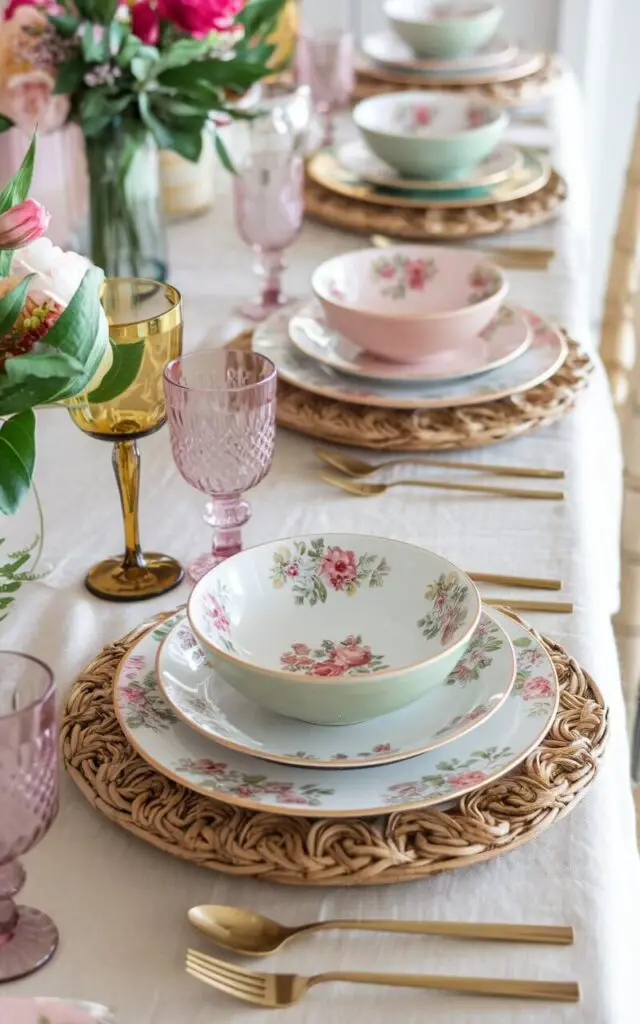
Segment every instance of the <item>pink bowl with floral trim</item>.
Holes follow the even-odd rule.
[[[353,251],[330,259],[316,268],[312,278],[313,291],[322,305],[328,325],[365,350],[393,362],[418,364],[426,356],[471,344],[494,316],[508,291],[508,284],[500,269],[476,251],[417,245],[402,245]]]
[[[267,543],[232,556],[209,572],[194,588],[188,606],[188,620],[214,667],[228,683],[246,697],[279,714],[318,724],[351,724],[386,714],[416,701],[448,675],[465,652],[480,617],[481,599],[471,579],[446,559],[423,548],[384,538],[355,534],[317,534]]]

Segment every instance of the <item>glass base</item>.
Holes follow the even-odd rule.
[[[206,553],[195,559],[187,568],[187,576],[193,583],[197,583],[203,576],[220,563],[225,560],[224,557],[215,557],[210,553]]]
[[[49,961],[58,946],[59,938],[58,930],[50,917],[38,910],[23,906],[17,906],[18,919],[15,929],[7,940],[0,945],[0,983],[11,981],[33,973]]]
[[[144,567],[123,568],[122,556],[106,559],[93,566],[86,575],[84,582],[86,587],[93,595],[106,600],[127,602],[150,599],[172,590],[181,583],[184,575],[181,565],[174,559],[168,556],[156,553],[146,553],[142,556],[145,562]]]
[[[254,322],[260,322],[279,310],[284,307],[291,305],[297,299],[279,294],[277,298],[268,300],[261,298],[256,298],[245,303],[238,307],[237,310],[242,316]]]

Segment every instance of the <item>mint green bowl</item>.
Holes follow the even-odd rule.
[[[421,57],[447,59],[472,54],[489,40],[494,34],[503,14],[502,9],[494,4],[480,0],[459,4],[443,3],[426,0],[388,0],[384,7],[385,14],[395,34],[408,44],[415,54]],[[449,8],[452,13],[438,16],[437,11],[445,12]]]
[[[358,104],[353,111],[354,122],[371,150],[390,166],[408,178],[456,179],[466,175],[496,147],[508,125],[508,115],[495,104],[462,93],[415,92],[392,93],[371,97]]]

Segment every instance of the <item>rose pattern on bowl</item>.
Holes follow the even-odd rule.
[[[439,271],[435,259],[410,258],[403,254],[397,253],[392,256],[382,256],[373,260],[371,264],[371,278],[378,287],[379,294],[395,300],[404,299],[409,291],[424,291],[429,283],[435,278]]]
[[[140,679],[140,673],[144,665],[139,664],[140,658],[133,654],[124,665],[122,676],[126,684],[120,688],[120,698],[124,705],[123,709],[127,726],[132,730],[147,728],[157,733],[167,729],[178,721],[177,716],[166,702],[157,685],[156,673],[153,668]]]
[[[474,128],[481,127],[492,122],[495,116],[491,108],[484,104],[472,104],[467,108],[465,120],[467,128]]]
[[[225,651],[231,654],[238,654],[237,649],[231,638],[231,624],[229,608],[229,595],[228,588],[217,581],[212,591],[206,592],[204,596],[204,613],[209,625],[210,631],[216,634],[216,640]]]
[[[467,601],[468,587],[456,573],[442,573],[437,580],[430,584],[425,593],[425,599],[432,602],[433,609],[416,623],[425,639],[439,638],[442,646],[446,646],[455,634],[464,624],[468,615]]]
[[[420,779],[395,784],[387,788],[388,803],[403,803],[409,799],[423,799],[431,793],[443,789],[453,795],[457,790],[463,790],[482,782],[491,767],[500,761],[512,757],[512,749],[508,746],[501,747],[491,746],[484,750],[473,751],[465,761],[454,758],[449,761],[441,761],[436,764],[437,774],[424,775]]]
[[[372,588],[382,587],[390,569],[386,558],[368,553],[356,555],[354,551],[328,546],[322,536],[311,540],[308,545],[304,542],[295,542],[292,550],[284,546],[275,553],[270,579],[274,587],[278,589],[291,585],[295,604],[299,606],[307,603],[311,606],[326,602],[329,591],[342,592],[353,597],[363,585]]]
[[[503,643],[499,626],[487,618],[481,618],[479,623],[464,654],[446,679],[445,684],[450,685],[460,684],[464,686],[472,682],[477,682],[481,672],[492,664],[493,659],[490,655],[502,649]]]
[[[316,807],[321,805],[321,796],[333,795],[334,790],[307,784],[296,786],[292,783],[275,781],[265,775],[257,774],[248,774],[229,767],[227,763],[203,758],[199,759],[181,758],[173,766],[175,771],[197,776],[200,783],[205,786],[209,783],[217,790],[235,797],[257,799],[267,795],[275,797],[277,802],[284,805],[298,804],[303,806]]]
[[[292,643],[290,649],[280,656],[281,669],[293,673],[301,673],[321,677],[348,676],[373,673],[377,671],[388,670],[389,666],[384,663],[384,655],[373,654],[370,647],[363,644],[361,636],[351,634],[339,643],[324,638],[316,650],[303,643]]]
[[[515,319],[515,313],[512,308],[502,305],[496,314],[485,328],[479,333],[479,337],[488,342],[492,340],[498,330],[503,327],[512,324]]]
[[[486,704],[479,704],[466,714],[456,716],[445,726],[436,732],[436,736],[443,736],[455,731],[457,735],[468,725],[488,715],[492,709],[490,705]]]
[[[414,136],[421,136],[432,124],[437,112],[436,104],[423,102],[415,103],[402,103],[396,104],[392,113],[391,122],[392,126],[401,132]]]
[[[468,278],[468,285],[472,290],[467,298],[467,305],[472,305],[483,301],[491,297],[497,293],[502,286],[502,277],[497,269],[487,265],[477,265],[471,272]]]

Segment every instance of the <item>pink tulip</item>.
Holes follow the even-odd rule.
[[[50,216],[43,206],[35,200],[29,198],[0,215],[0,250],[7,249],[18,249],[41,237],[49,226]]]

